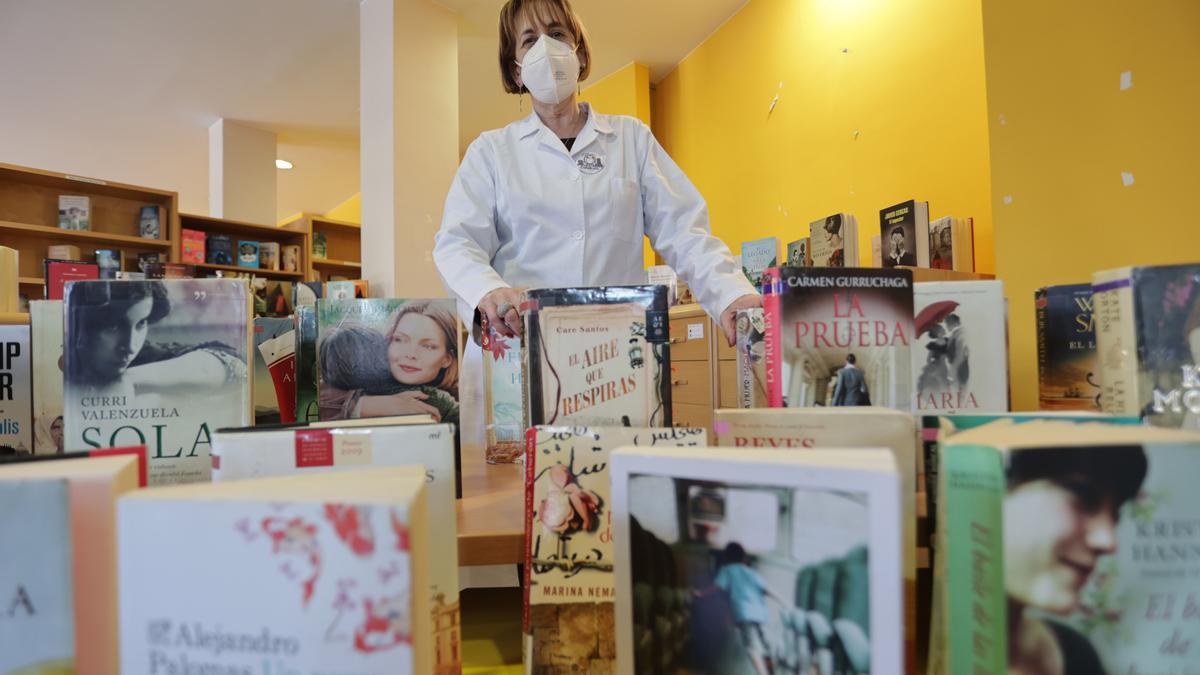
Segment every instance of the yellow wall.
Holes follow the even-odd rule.
[[[357,223],[361,223],[361,193],[357,193],[325,213],[324,216],[332,219]]]
[[[807,234],[808,223],[833,212],[851,212],[858,218],[861,260],[870,263],[870,237],[878,232],[878,211],[910,197],[930,201],[931,217],[950,215],[975,217],[980,271],[993,269],[992,234],[981,8],[978,0],[752,0],[657,85],[654,123],[660,140],[709,201],[713,231],[738,252],[742,241],[777,235],[783,244]],[[778,102],[769,115],[770,102],[777,94]]]
[[[984,28],[998,275],[1005,280],[1010,301],[1011,365],[1016,409],[1036,408],[1036,355],[1033,292],[1040,285],[1089,281],[1093,270],[1131,264],[1193,262],[1200,258],[1200,240],[1193,211],[1199,176],[1200,129],[1195,120],[1200,100],[1200,3],[1190,0],[1097,2],[1077,0],[983,0]],[[1122,71],[1132,72],[1132,87],[1122,92],[1119,85]],[[1132,174],[1133,184],[1124,187],[1121,172]]]
[[[627,115],[636,117],[646,124],[651,126],[651,95],[648,68],[642,64],[631,63],[619,70],[589,85],[581,91],[580,100],[589,102],[597,112],[604,114]],[[643,253],[645,266],[654,265],[654,253],[647,238],[643,238]]]

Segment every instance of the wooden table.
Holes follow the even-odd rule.
[[[483,460],[483,447],[464,445],[462,460],[462,482],[463,498],[457,501],[458,527],[458,553],[460,566],[510,564],[518,564],[524,562],[524,511],[523,464],[489,465]]]

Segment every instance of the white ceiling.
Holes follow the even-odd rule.
[[[358,190],[358,0],[0,0],[0,161],[179,191],[183,212],[208,213],[207,128],[222,116],[278,133],[279,156],[296,163],[293,170],[279,172],[277,212],[280,218],[302,211],[325,212]],[[684,56],[744,4],[747,0],[574,0],[590,33],[594,60],[591,83],[634,60],[650,66],[654,82],[666,75]],[[519,118],[516,98],[503,93],[498,75],[496,22],[503,0],[439,0],[460,15],[460,125],[463,147],[483,131]]]

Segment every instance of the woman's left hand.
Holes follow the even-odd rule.
[[[736,334],[736,314],[739,310],[756,308],[763,306],[762,296],[756,293],[754,294],[748,294],[740,297],[730,304],[721,314],[720,319],[720,323],[727,339],[728,345],[731,347],[735,346]]]

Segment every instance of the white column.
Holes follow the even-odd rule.
[[[274,225],[277,220],[276,134],[221,118],[209,128],[209,216],[261,224]]]
[[[430,0],[362,0],[360,7],[360,132],[363,277],[369,281],[371,296],[413,298],[447,296],[432,261],[433,237],[439,227],[445,196],[458,164],[457,15]]]

